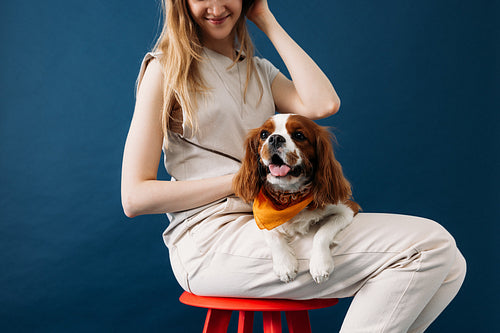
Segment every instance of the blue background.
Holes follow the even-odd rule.
[[[133,111],[135,80],[143,54],[151,48],[159,31],[159,5],[155,0],[19,1],[7,0],[0,4],[0,259],[0,331],[5,332],[95,332],[124,331],[201,332],[204,312],[178,303],[181,290],[173,276],[160,234],[168,224],[165,215],[143,216],[130,220],[123,215],[120,200],[120,180],[122,151]],[[499,139],[499,6],[497,1],[409,1],[297,1],[271,0],[269,5],[283,26],[326,72],[343,100],[340,113],[320,123],[334,127],[339,143],[336,153],[353,185],[355,197],[365,211],[404,213],[435,219],[445,226],[455,237],[468,262],[468,276],[459,295],[428,332],[490,332],[498,330],[498,277]],[[311,311],[312,325],[316,331],[337,331],[350,301],[345,300],[333,309]],[[282,63],[265,36],[251,25],[258,51],[286,73]]]

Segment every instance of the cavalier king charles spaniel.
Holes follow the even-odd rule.
[[[246,152],[241,168],[234,178],[233,186],[235,193],[246,202],[253,201],[253,212],[258,227],[263,230],[264,236],[271,249],[274,271],[282,282],[290,282],[295,278],[298,270],[298,261],[289,242],[295,235],[305,235],[313,224],[318,224],[313,240],[309,265],[310,273],[315,282],[321,283],[327,280],[334,269],[334,265],[330,250],[335,235],[349,224],[360,209],[359,205],[350,199],[352,194],[350,183],[344,177],[340,163],[335,159],[331,141],[332,137],[328,130],[309,119],[299,115],[279,114],[268,119],[261,127],[250,131],[245,142]]]

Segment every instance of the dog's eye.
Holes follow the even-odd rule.
[[[292,136],[293,139],[299,141],[305,141],[306,139],[305,135],[301,132],[299,131],[297,131],[293,133]]]
[[[270,133],[268,131],[265,130],[261,131],[260,136],[260,137],[262,140],[266,140],[268,138]]]

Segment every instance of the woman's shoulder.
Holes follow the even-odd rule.
[[[160,51],[150,51],[152,52],[147,52],[144,56],[141,63],[141,70],[144,66],[144,69],[148,66],[151,61],[158,62],[160,61],[158,60],[162,57],[163,53]]]
[[[263,57],[259,55],[253,55],[253,57],[252,58],[255,63],[264,64],[268,63],[271,64],[273,64],[270,61]]]
[[[162,71],[162,68],[159,60],[162,55],[162,52],[148,52],[144,57],[141,64],[138,76],[136,82],[137,91],[145,75],[146,71],[150,72],[155,76],[160,75]]]
[[[263,73],[264,74],[272,81],[277,74],[279,73],[279,69],[274,66],[270,61],[265,58],[258,56],[253,56],[253,61],[257,70],[258,71]]]

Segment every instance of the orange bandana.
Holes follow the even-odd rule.
[[[296,203],[281,209],[276,207],[270,199],[264,195],[262,188],[254,201],[253,206],[253,213],[257,226],[261,229],[271,230],[279,226],[288,221],[295,216],[312,202],[313,198],[312,194],[308,195],[302,200]]]

